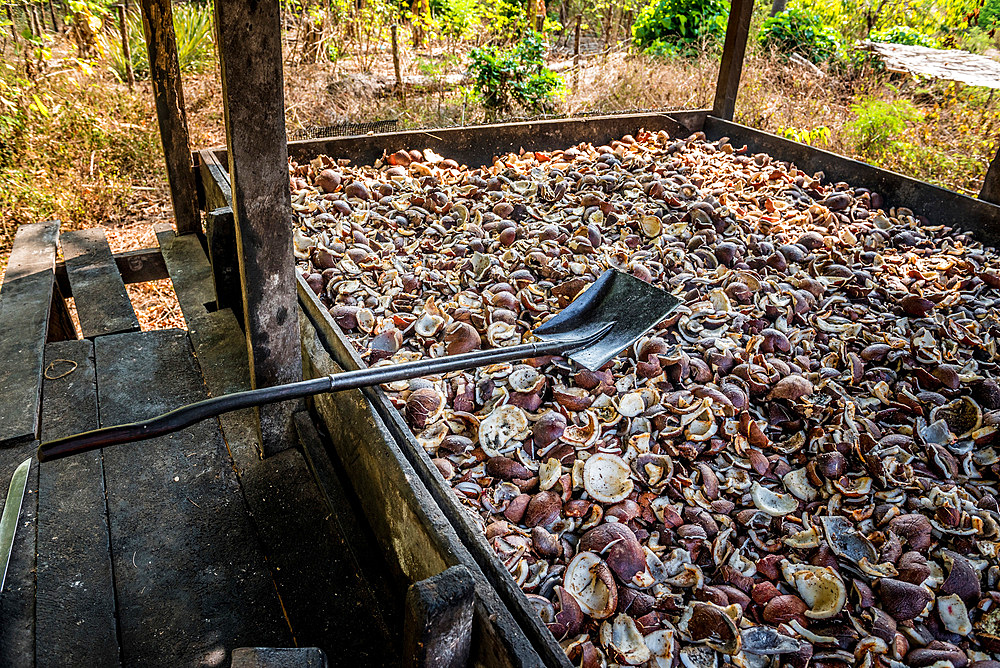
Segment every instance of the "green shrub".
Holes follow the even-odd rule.
[[[204,70],[214,57],[213,38],[213,8],[210,3],[200,4],[194,2],[173,5],[173,20],[176,37],[179,66],[182,72],[198,72]],[[126,23],[132,68],[136,79],[147,79],[149,74],[148,58],[141,17],[135,10],[126,14]],[[115,30],[101,34],[99,40],[110,70],[123,82],[126,78],[126,68],[120,40],[120,31]]]
[[[510,47],[485,47],[474,49],[470,52],[471,62],[469,68],[474,90],[491,118],[501,113],[508,113],[520,108],[536,113],[550,111],[563,86],[562,78],[544,66],[545,44],[537,33],[531,32],[519,42]]]
[[[431,7],[432,11],[438,19],[442,33],[457,39],[464,39],[472,36],[480,23],[480,4],[475,0],[431,0]]]
[[[798,8],[790,8],[765,20],[757,39],[761,45],[783,54],[796,53],[815,63],[826,61],[835,57],[841,49],[841,37],[835,29],[825,25],[819,15],[811,11]]]
[[[870,151],[874,153],[881,153],[893,148],[899,135],[906,129],[908,122],[918,121],[922,119],[922,114],[912,103],[906,100],[891,102],[870,98],[853,105],[851,110],[855,117],[846,127],[849,133],[854,137],[856,148],[860,151]]]
[[[725,0],[653,0],[641,10],[632,26],[633,45],[656,55],[669,55],[685,51],[687,47],[700,47],[707,43],[717,43],[725,34],[730,4]]]
[[[985,0],[981,6],[978,18],[978,27],[983,30],[990,30],[1000,25],[1000,0]]]
[[[902,25],[897,25],[890,28],[879,31],[872,31],[868,36],[869,41],[909,45],[914,45],[932,48],[936,47],[936,42],[933,38],[922,33],[908,26]]]

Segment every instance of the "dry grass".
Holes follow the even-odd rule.
[[[13,234],[19,224],[54,218],[62,219],[65,229],[102,225],[114,252],[155,246],[152,224],[172,220],[150,85],[140,83],[133,92],[97,68],[90,77],[57,61],[31,90],[45,100],[52,118],[35,118],[17,170],[0,169],[0,278]],[[974,195],[997,148],[994,140],[1000,129],[1000,98],[982,90],[940,83],[924,83],[872,73],[851,77],[814,74],[753,50],[748,54],[737,109],[737,121],[771,132],[808,138],[813,145],[867,161]],[[637,109],[703,108],[711,105],[718,68],[718,58],[706,56],[694,61],[674,61],[631,55],[620,49],[585,57],[577,70],[569,66],[565,52],[555,56],[568,88],[557,109],[560,113],[608,112]],[[485,118],[462,88],[400,99],[366,94],[364,86],[337,84],[347,79],[360,79],[358,62],[347,60],[286,68],[285,102],[288,129],[383,119],[398,119],[402,127],[468,124]],[[216,66],[202,74],[185,76],[184,85],[192,147],[206,147],[225,143],[221,88]],[[852,106],[869,97],[914,103],[924,118],[907,124],[906,132],[885,147],[862,146],[850,125],[855,116]],[[185,326],[169,280],[128,287],[143,329]],[[416,54],[408,47],[403,50],[403,74],[444,74],[460,72],[467,61],[463,48],[435,48]],[[392,58],[386,49],[375,56],[371,72],[391,79]]]

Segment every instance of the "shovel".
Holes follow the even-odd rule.
[[[38,447],[38,461],[44,462],[112,445],[141,440],[176,432],[202,420],[230,411],[322,393],[354,389],[460,370],[548,355],[565,356],[587,369],[596,371],[661,321],[681,302],[663,290],[616,270],[609,269],[561,312],[534,330],[534,335],[541,341],[335,374],[326,377],[225,395],[184,406],[149,420],[95,430],[43,443]]]

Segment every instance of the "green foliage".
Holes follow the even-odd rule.
[[[182,72],[202,72],[214,59],[213,34],[213,10],[211,4],[185,3],[173,6],[173,20],[176,37],[179,66]],[[135,10],[126,14],[126,23],[132,68],[136,79],[147,79],[150,75],[147,52],[141,17]],[[100,34],[99,40],[110,70],[122,81],[126,80],[126,65],[120,41],[120,31]]]
[[[818,14],[826,25],[834,27],[849,40],[866,38],[872,31],[889,30],[896,26],[906,26],[925,36],[934,38],[962,32],[970,28],[970,20],[983,0],[807,0],[795,0],[797,6],[803,6]],[[1000,4],[1000,0],[989,1]]]
[[[982,5],[979,12],[977,24],[980,29],[985,30],[991,30],[1000,25],[1000,0],[985,0]]]
[[[527,15],[527,0],[479,0],[481,25],[488,27],[488,33],[501,43],[511,43],[518,39],[530,29],[531,24]]]
[[[540,35],[532,31],[519,42],[510,47],[484,47],[471,50],[469,71],[473,79],[473,88],[491,118],[522,108],[534,113],[551,111],[553,103],[562,92],[563,82],[561,77],[545,67],[544,54],[546,47]]]
[[[810,145],[829,144],[831,136],[831,131],[829,127],[823,125],[810,129],[799,129],[792,127],[779,127],[776,132],[778,135],[797,142]]]
[[[685,51],[687,47],[701,47],[706,44],[716,43],[725,35],[729,6],[727,0],[653,0],[640,11],[632,26],[633,45],[654,55],[672,55]]]
[[[869,41],[909,45],[913,45],[933,48],[937,45],[934,39],[908,26],[902,25],[897,25],[890,28],[879,31],[872,31],[868,36]]]
[[[481,8],[477,0],[431,0],[431,10],[436,15],[442,34],[459,40],[471,37],[480,23],[480,16]]]
[[[765,20],[758,36],[759,43],[766,48],[772,49],[782,54],[797,53],[815,63],[823,62],[834,58],[841,49],[841,39],[839,33],[833,28],[826,26],[819,15],[806,9],[790,8]]]
[[[847,126],[847,130],[854,140],[856,148],[861,151],[870,151],[876,153],[886,152],[896,146],[898,137],[907,128],[908,123],[922,120],[923,114],[908,100],[900,100],[889,102],[873,98],[869,98],[851,106],[851,110],[855,117]]]

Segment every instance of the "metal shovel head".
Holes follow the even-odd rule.
[[[596,281],[561,312],[533,331],[541,340],[562,339],[579,339],[586,342],[566,356],[586,369],[597,370],[663,320],[681,301],[664,290],[615,269],[608,269]],[[601,336],[601,330],[607,331]]]

